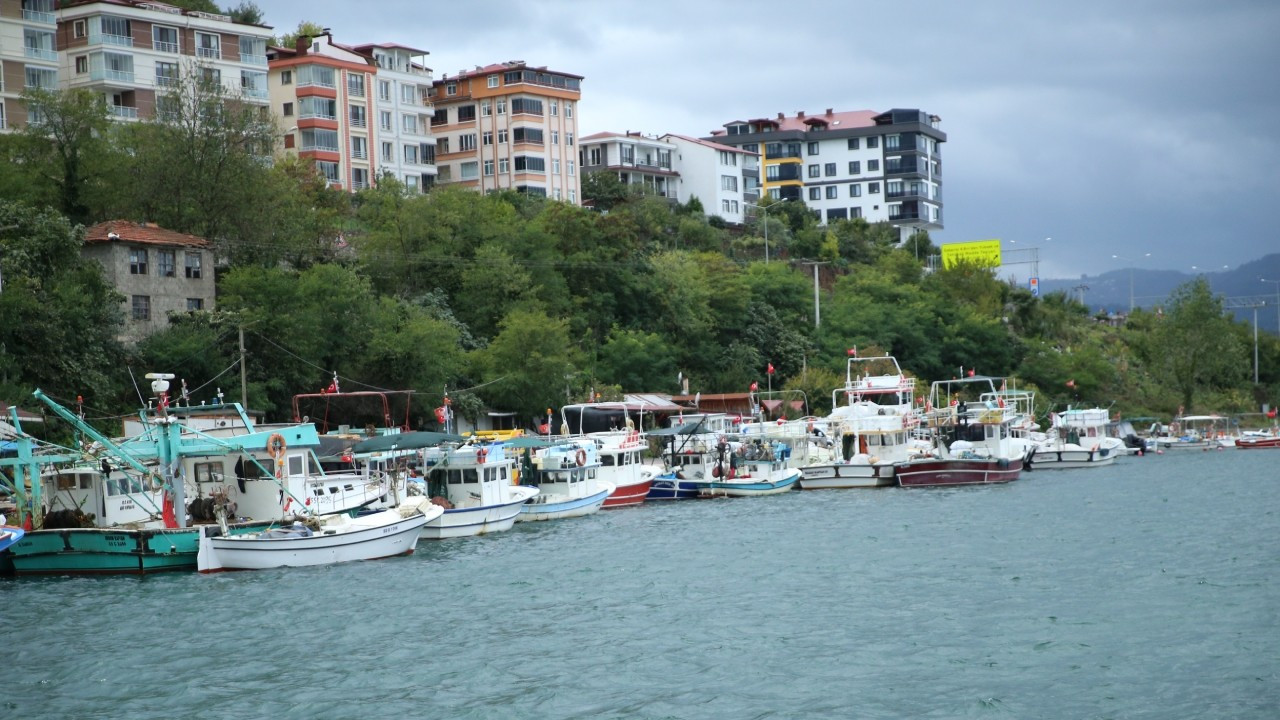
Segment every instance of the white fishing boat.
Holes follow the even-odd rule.
[[[895,483],[895,464],[906,461],[919,444],[911,438],[920,421],[914,407],[915,378],[906,377],[893,356],[858,357],[849,357],[845,384],[832,392],[833,413],[824,422],[835,452],[829,460],[803,466],[800,489],[855,488],[887,486]]]
[[[539,487],[515,485],[515,459],[507,454],[502,443],[442,446],[425,454],[424,484],[426,494],[433,503],[443,508],[443,513],[422,526],[421,537],[428,539],[440,539],[477,535],[509,530],[514,524],[524,504],[539,494]]]
[[[422,526],[443,514],[444,509],[421,497],[408,500],[399,507],[358,516],[334,515],[319,517],[259,532],[225,536],[221,527],[205,527],[200,534],[196,568],[203,573],[231,570],[254,570],[284,567],[299,567],[384,558],[413,553]]]
[[[695,484],[700,497],[746,497],[777,494],[794,490],[801,476],[800,469],[787,467],[784,444],[757,438],[749,441],[733,443],[726,441],[721,444],[716,454],[716,460],[711,472],[711,477]]]
[[[1036,447],[1029,457],[1031,470],[1103,467],[1112,464],[1118,457],[1127,453],[1124,441],[1108,436],[1107,429],[1110,419],[1108,411],[1104,408],[1068,409],[1060,413],[1050,413],[1051,426],[1046,433],[1032,435]]]
[[[1167,426],[1157,424],[1153,426],[1152,440],[1158,451],[1171,450],[1207,450],[1234,446],[1234,437],[1228,437],[1227,431],[1230,419],[1221,415],[1180,415]]]
[[[552,520],[588,515],[598,511],[616,487],[611,483],[598,478],[599,460],[594,445],[585,446],[566,441],[543,441],[552,443],[533,456],[530,465],[521,470],[520,483],[524,486],[532,486],[539,489],[539,493],[521,506],[517,522]]]

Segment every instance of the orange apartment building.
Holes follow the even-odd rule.
[[[577,105],[581,95],[581,76],[534,67],[522,61],[510,61],[443,76],[431,85],[434,113],[431,124],[436,143],[437,182],[460,183],[484,192],[507,188],[577,204],[580,200],[580,179],[576,141],[578,136]]]

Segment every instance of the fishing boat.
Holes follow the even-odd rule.
[[[833,411],[824,424],[834,452],[829,460],[801,466],[800,489],[851,488],[879,487],[895,484],[895,465],[907,460],[912,449],[918,446],[911,436],[920,421],[915,409],[915,378],[907,378],[893,356],[849,357],[845,384],[832,391]]]
[[[1240,437],[1235,440],[1235,447],[1241,449],[1253,449],[1280,448],[1280,434],[1269,433],[1258,431],[1245,431]]]
[[[522,522],[563,519],[596,513],[615,488],[613,484],[598,478],[599,458],[593,445],[585,446],[567,441],[543,440],[550,444],[533,456],[531,464],[521,470],[520,485],[536,487],[540,492],[522,505],[515,521]]]
[[[1065,469],[1102,467],[1113,464],[1119,456],[1127,453],[1124,441],[1108,436],[1107,429],[1110,419],[1108,411],[1104,408],[1090,408],[1078,409],[1068,408],[1060,413],[1051,413],[1049,431],[1037,437],[1033,453],[1030,457],[1033,469]]]
[[[9,547],[23,538],[25,532],[23,528],[15,526],[9,526],[5,524],[5,516],[0,514],[0,553],[2,553]]]
[[[729,427],[727,416],[719,415],[699,415],[687,422],[648,432],[644,436],[657,440],[664,446],[660,455],[663,464],[662,471],[653,478],[647,496],[647,500],[676,500],[696,498],[700,496],[699,483],[711,477],[712,468],[716,466],[716,453]],[[719,428],[721,432],[711,432],[708,428]]]
[[[615,484],[615,490],[605,501],[603,508],[608,509],[638,505],[645,501],[653,479],[659,473],[655,467],[644,462],[644,455],[648,447],[636,426],[643,426],[646,414],[653,416],[648,404],[639,402],[598,402],[566,405],[561,408],[562,430],[576,441],[594,443],[600,460],[599,479]]]
[[[1002,400],[1008,380],[987,376],[969,376],[964,378],[934,382],[928,403],[922,414],[921,429],[927,434],[932,447],[926,452],[917,452],[905,462],[897,464],[895,475],[901,487],[921,487],[1005,483],[1018,479],[1024,465],[1024,460],[1035,448],[1029,441],[1014,435],[1012,427],[1023,420],[1020,413]]]
[[[516,476],[514,458],[506,454],[503,442],[440,446],[425,453],[424,485],[426,495],[444,511],[423,526],[421,536],[427,539],[440,539],[478,535],[508,530],[514,525],[524,504],[539,494],[539,487],[514,484]]]
[[[746,442],[731,443],[727,439],[718,446],[710,478],[696,483],[699,497],[746,497],[777,494],[795,489],[801,475],[800,469],[787,467],[786,455],[788,450],[787,445],[757,438]]]
[[[256,532],[233,535],[224,534],[226,525],[205,527],[200,534],[197,561],[198,572],[209,573],[230,570],[255,570],[285,567],[300,567],[385,558],[413,553],[423,525],[445,512],[443,508],[421,497],[408,500],[396,508],[356,516],[332,515]]]
[[[1175,450],[1207,450],[1234,446],[1234,438],[1228,439],[1227,431],[1231,418],[1217,414],[1201,415],[1184,415],[1180,413],[1169,425],[1153,425],[1152,439],[1158,451]]]

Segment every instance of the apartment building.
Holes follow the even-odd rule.
[[[680,177],[679,197],[683,203],[695,196],[699,198],[707,216],[717,215],[731,223],[744,223],[748,207],[757,203],[760,196],[760,157],[755,151],[744,148],[676,134],[668,134],[659,138],[675,147],[675,161]]]
[[[61,89],[82,88],[102,95],[115,119],[134,120],[153,116],[167,89],[176,85],[182,73],[197,73],[222,84],[227,94],[266,107],[266,47],[271,28],[234,22],[229,16],[185,10],[164,3],[129,0],[86,0],[63,2],[56,9],[52,0],[0,0],[0,78],[0,116],[10,128],[30,120],[19,96],[25,88]]]
[[[660,197],[670,198],[674,201],[684,201],[679,195],[680,173],[673,168],[673,159],[677,149],[673,143],[637,132],[628,131],[622,134],[611,132],[600,132],[580,138],[579,163],[582,173],[607,172],[614,173],[623,184],[641,186]]]
[[[760,153],[763,172],[762,191],[774,199],[801,201],[818,213],[821,221],[861,217],[871,222],[886,221],[898,227],[904,239],[917,229],[940,230],[943,226],[941,145],[948,137],[939,129],[940,117],[914,109],[896,109],[880,113],[872,111],[835,112],[828,108],[825,113],[809,117],[802,111],[791,117],[781,113],[774,118],[730,122],[705,140]]]
[[[154,224],[117,220],[96,224],[86,229],[82,255],[103,264],[105,278],[124,296],[126,324],[121,340],[136,341],[168,326],[170,314],[213,309],[215,300],[214,252],[210,243],[203,238],[163,229]]]
[[[58,90],[59,55],[57,51],[57,13],[55,0],[0,0],[0,130],[17,128],[27,123],[27,112],[19,97],[27,87]]]
[[[510,61],[443,76],[432,84],[433,115],[431,128],[436,140],[437,182],[460,183],[484,192],[506,188],[574,203],[580,202],[580,178],[577,169],[577,105],[581,95],[581,76],[534,67],[522,61]]]
[[[378,69],[371,57],[333,41],[330,35],[315,38],[299,37],[294,48],[269,48],[269,103],[284,132],[281,138],[283,152],[310,160],[333,187],[352,190],[369,186],[373,177],[373,163],[370,158],[370,149],[377,138],[368,121],[377,111],[372,92]]]
[[[388,173],[400,181],[411,191],[424,192],[434,184],[437,172],[435,163],[436,141],[431,132],[431,120],[435,110],[429,98],[432,82],[432,70],[425,65],[426,51],[395,44],[365,44],[353,48],[357,52],[371,58],[377,69],[375,107],[376,116],[369,116],[370,125],[377,124],[371,131],[371,160],[376,170],[374,179]],[[361,187],[353,184],[352,190]]]

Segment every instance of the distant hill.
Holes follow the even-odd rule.
[[[1267,306],[1258,309],[1259,330],[1280,333],[1280,321],[1277,317],[1277,284],[1260,282],[1260,278],[1280,280],[1280,254],[1271,254],[1233,269],[1203,273],[1215,293],[1230,298],[1254,298],[1267,301]],[[1130,306],[1130,269],[1120,269],[1093,276],[1085,275],[1078,279],[1041,279],[1041,294],[1063,290],[1079,298],[1082,285],[1085,304],[1092,310],[1127,311]],[[1172,291],[1178,286],[1194,278],[1197,274],[1177,271],[1134,269],[1132,274],[1134,306],[1148,308],[1164,304]],[[1252,309],[1236,309],[1237,317],[1252,320]]]

